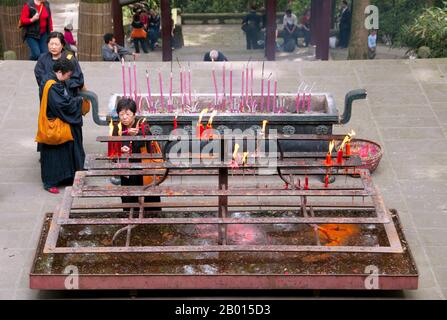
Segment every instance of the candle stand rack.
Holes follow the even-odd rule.
[[[360,168],[361,162],[358,156],[344,157],[342,163],[337,163],[335,154],[331,166],[325,164],[326,152],[290,152],[281,148],[281,142],[312,142],[327,143],[334,139],[341,142],[343,135],[289,135],[264,133],[250,136],[224,135],[205,140],[189,135],[177,135],[98,137],[99,142],[153,141],[164,142],[162,154],[133,154],[112,158],[105,154],[91,154],[86,157],[85,171],[77,172],[73,186],[66,188],[63,200],[53,213],[46,215],[30,276],[30,288],[44,290],[66,290],[67,267],[76,266],[80,289],[360,289],[401,290],[418,288],[418,272],[396,211],[388,209],[368,170]],[[107,178],[132,175],[153,176],[152,184],[143,186],[120,186],[109,184]],[[178,154],[172,152],[179,143],[204,145],[217,142],[216,152],[207,155],[193,152]],[[258,146],[269,142],[278,147],[276,151],[248,153],[244,160],[241,156],[251,140]],[[326,175],[338,176],[335,183],[328,185],[321,182]],[[120,203],[121,196],[134,196],[139,200],[134,203]],[[161,196],[161,202],[145,202],[144,196]],[[159,162],[129,162],[129,159],[151,159]],[[242,141],[238,154],[234,152],[236,141]],[[171,183],[172,179],[183,180],[183,184]]]

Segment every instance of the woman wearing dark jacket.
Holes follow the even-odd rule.
[[[44,0],[29,0],[24,5],[21,12],[20,21],[20,25],[24,30],[24,39],[29,47],[31,52],[30,55],[30,60],[36,61],[42,53],[48,52],[47,45],[47,39],[49,34],[53,29],[52,17],[49,3]]]
[[[58,118],[70,125],[71,132],[74,140],[57,145],[49,145],[41,142],[41,176],[44,189],[52,193],[59,193],[57,186],[66,180],[69,184],[75,176],[75,172],[83,169],[85,158],[85,154],[83,146],[82,127],[83,124],[81,107],[82,103],[82,97],[73,97],[67,89],[67,82],[74,70],[73,64],[67,58],[61,58],[53,65],[53,73],[47,76],[42,82],[40,89],[41,97],[47,80],[54,80],[55,82],[48,91],[47,110],[46,116],[50,119]]]

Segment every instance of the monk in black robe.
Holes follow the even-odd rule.
[[[56,61],[62,58],[66,58],[72,63],[74,68],[70,78],[65,81],[65,86],[72,96],[77,96],[79,91],[84,87],[84,77],[79,63],[72,53],[65,50],[66,44],[63,33],[54,31],[50,33],[47,40],[48,52],[41,55],[36,64],[34,70],[35,77],[39,88],[43,85],[45,85],[46,80],[53,74],[53,67]],[[39,142],[37,146],[37,151],[42,150]],[[39,90],[39,98],[41,98],[41,90]]]
[[[73,63],[64,58],[60,58],[53,66],[53,73],[46,80],[54,80],[57,82],[51,86],[48,93],[47,112],[48,119],[59,118],[70,125],[72,135],[74,140],[58,145],[53,145],[41,144],[41,175],[43,183],[45,189],[52,193],[59,193],[57,186],[66,180],[69,184],[74,179],[75,172],[83,169],[85,158],[85,154],[83,146],[82,127],[83,124],[81,107],[82,103],[82,97],[73,97],[70,93],[67,87],[67,81],[70,77],[74,69]],[[42,81],[43,85],[39,88],[41,97],[46,81]]]

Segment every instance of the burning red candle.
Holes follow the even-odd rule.
[[[308,178],[306,174],[305,179],[305,181],[304,190],[308,190],[309,189]]]
[[[325,179],[325,183],[324,187],[327,188],[329,184],[329,178],[328,174],[326,174]]]
[[[337,153],[337,164],[342,164],[343,158],[343,149],[340,148]]]
[[[349,141],[346,145],[346,156],[350,156],[351,155],[351,151],[350,144]]]
[[[329,166],[333,165],[332,164],[332,158],[330,153],[329,152],[326,156],[326,160],[325,164]]]
[[[175,115],[173,122],[173,128],[174,130],[177,129],[177,115]]]
[[[331,166],[332,164],[332,151],[335,145],[335,141],[331,141],[329,144],[329,148],[328,152],[326,156],[325,164],[328,166]]]
[[[142,136],[144,137],[146,136],[145,121],[143,120],[142,124],[141,122],[141,126]]]
[[[201,138],[203,134],[204,130],[204,128],[203,124],[199,123],[197,126],[196,136],[197,138]]]

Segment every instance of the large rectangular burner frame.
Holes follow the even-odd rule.
[[[159,163],[130,163],[123,169],[122,163],[117,164],[112,162],[107,165],[101,164],[97,160],[106,159],[105,155],[94,155],[87,158],[86,166],[89,171],[77,172],[73,188],[67,188],[62,203],[54,213],[43,252],[64,254],[103,253],[163,253],[186,252],[333,252],[388,253],[403,253],[403,248],[389,211],[385,206],[379,192],[373,183],[368,170],[355,169],[361,165],[360,159],[355,155],[346,160],[340,165],[334,165],[337,175],[352,174],[348,169],[353,169],[360,175],[363,188],[312,188],[308,190],[261,189],[241,189],[229,188],[228,183],[229,169],[227,164],[197,165],[189,167],[172,165],[167,162]],[[386,233],[389,245],[369,247],[359,246],[324,246],[320,244],[316,228],[316,245],[227,245],[226,240],[226,225],[231,224],[279,224],[277,223],[298,224],[377,224],[382,225]],[[58,247],[57,243],[61,227],[69,225],[113,225],[134,226],[156,224],[213,224],[219,226],[218,245],[187,246],[130,246],[130,227],[128,231],[128,239],[125,246],[103,247]],[[219,183],[216,190],[195,188],[191,191],[181,188],[154,186],[150,188],[143,186],[120,186],[112,187],[90,186],[85,183],[87,178],[92,177],[136,174],[147,175],[145,169],[160,170],[161,168],[182,171],[193,169],[210,174],[210,170],[218,171]],[[240,196],[293,196],[300,200],[296,206],[300,208],[303,217],[283,218],[227,218],[228,208],[240,206],[251,206],[248,202],[229,204],[228,198]],[[173,208],[192,207],[191,203],[186,204],[172,203],[144,203],[144,196],[172,196],[173,193],[177,196],[197,197],[218,196],[218,204],[202,202],[195,206],[217,207],[218,218],[144,218],[144,207],[169,207]],[[311,205],[307,200],[313,197],[370,197],[373,205],[361,206],[346,203],[330,204],[321,204],[321,206],[336,209],[352,208],[370,210],[374,210],[376,216],[371,218],[359,217],[315,217],[313,210],[318,204]],[[320,153],[307,153],[301,158],[295,153],[278,155],[278,167],[295,170],[299,173],[314,174],[322,174],[327,168],[323,162],[324,155]],[[72,210],[102,209],[120,208],[138,208],[139,217],[95,219],[78,219],[70,217]],[[139,197],[139,203],[115,205],[95,205],[73,206],[73,199],[80,197],[118,197],[122,195]],[[159,140],[171,140],[173,137],[148,137],[99,137],[98,141]],[[321,137],[307,136],[282,136],[283,139],[298,140],[321,139]],[[254,163],[238,170],[254,170],[263,167]],[[277,204],[270,203],[254,204],[260,207],[270,207]],[[328,140],[334,138],[341,138],[341,136],[326,136]],[[149,155],[159,159],[163,155]]]

